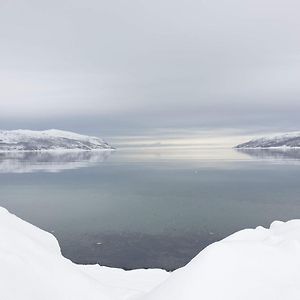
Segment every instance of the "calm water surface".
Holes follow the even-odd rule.
[[[286,220],[300,217],[300,151],[251,151],[237,152],[231,149],[160,149],[119,150],[114,152],[48,153],[0,153],[0,205],[27,221],[54,234],[59,241],[63,254],[77,263],[94,263],[127,269],[157,267],[172,270],[184,265],[207,245],[241,229],[260,225],[267,226],[274,220]]]

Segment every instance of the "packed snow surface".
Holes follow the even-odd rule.
[[[88,136],[66,131],[52,129],[50,130],[41,131],[23,130],[16,130],[8,131],[0,130],[0,151],[33,151],[66,150],[85,150],[85,151],[101,149],[112,149],[112,147],[100,138],[96,137]]]
[[[7,300],[103,300],[112,299],[116,300],[136,297],[147,292],[159,283],[166,279],[169,275],[166,271],[160,270],[144,270],[126,271],[119,269],[107,268],[96,265],[84,266],[75,264],[61,255],[60,249],[57,241],[53,235],[38,228],[16,217],[3,208],[0,208],[0,299]]]
[[[6,210],[0,207],[0,298],[7,300],[83,300],[129,299],[142,300],[242,300],[300,300],[300,220],[293,220],[285,223],[277,221],[272,223],[269,229],[261,227],[243,230],[207,247],[186,266],[171,273],[160,270],[144,270],[126,271],[94,265],[84,266],[75,264],[62,256],[57,241],[51,234],[37,228],[11,214]]]
[[[212,300],[300,300],[300,220],[293,220],[285,223],[277,221],[272,223],[269,229],[261,227],[243,230],[207,247],[186,266],[174,272],[169,279],[151,292],[144,300],[163,300],[167,299],[178,300],[186,299],[193,300],[199,299]]]
[[[235,147],[236,148],[299,148],[300,146],[300,132],[292,132],[294,133],[290,133],[265,137],[254,139],[245,143],[240,144]]]

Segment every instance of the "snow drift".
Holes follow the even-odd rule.
[[[97,266],[79,266],[62,257],[57,241],[51,234],[41,230],[9,213],[4,209],[0,207],[0,298],[7,300],[51,300],[113,299],[166,300],[194,300],[198,299],[213,300],[274,300],[278,299],[291,300],[300,299],[300,219],[287,222],[273,222],[269,230],[262,227],[240,231],[219,242],[212,244],[205,249],[186,266],[170,274],[161,270],[145,270],[127,271]]]
[[[285,223],[277,221],[272,223],[269,230],[262,227],[243,230],[207,247],[185,267],[174,272],[166,282],[152,292],[144,299],[163,300],[167,299],[178,300],[186,299],[193,300],[199,299],[212,300],[293,300],[300,299],[300,220],[295,220]]]
[[[83,266],[77,265],[62,256],[60,250],[58,243],[53,235],[38,228],[22,220],[11,214],[5,209],[0,207],[0,299],[7,300],[89,300],[126,299],[133,296],[135,297],[150,290],[156,285],[167,277],[168,273],[162,270],[147,270],[125,271],[118,269],[101,267],[97,265],[91,266]]]

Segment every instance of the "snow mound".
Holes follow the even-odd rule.
[[[62,256],[56,239],[49,233],[35,227],[11,214],[6,210],[0,207],[0,299],[11,300],[91,300],[95,299],[100,300],[112,299],[117,300],[202,300],[300,300],[300,220],[293,220],[285,223],[277,221],[272,223],[269,229],[261,227],[243,230],[207,247],[186,266],[170,274],[162,270],[141,270],[127,271],[93,265],[84,266],[75,264]]]
[[[169,279],[149,294],[144,299],[163,300],[167,299],[178,300],[186,299],[191,300],[201,299],[210,300],[291,300],[300,299],[300,220],[293,220],[285,223],[277,221],[272,223],[269,230],[261,227],[240,231],[219,242],[212,244],[205,249],[186,266],[173,272]]]
[[[86,150],[111,149],[113,148],[101,139],[96,137],[83,135],[71,132],[53,129],[49,130],[41,131],[24,130],[18,129],[20,130],[16,130],[8,131],[0,130],[0,151],[38,151],[61,150]]]
[[[112,300],[127,299],[130,297],[135,297],[152,289],[156,285],[168,277],[168,273],[161,270],[139,270],[126,272],[122,270],[102,267],[97,265],[91,266],[80,266],[73,263],[61,255],[60,249],[57,241],[52,234],[46,232],[22,220],[11,214],[6,210],[0,207],[0,299],[7,300],[86,300]]]

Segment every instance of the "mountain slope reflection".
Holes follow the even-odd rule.
[[[249,155],[249,156],[262,159],[279,159],[284,160],[282,159],[289,160],[300,160],[300,150],[299,148],[289,149],[282,148],[282,149],[278,148],[274,148],[272,149],[235,149],[237,152]]]
[[[43,152],[4,152],[0,153],[0,173],[21,173],[44,172],[60,172],[65,170],[80,169],[78,168],[90,167],[99,163],[106,161],[111,154],[112,151],[106,150],[101,150],[97,151],[83,151]]]

